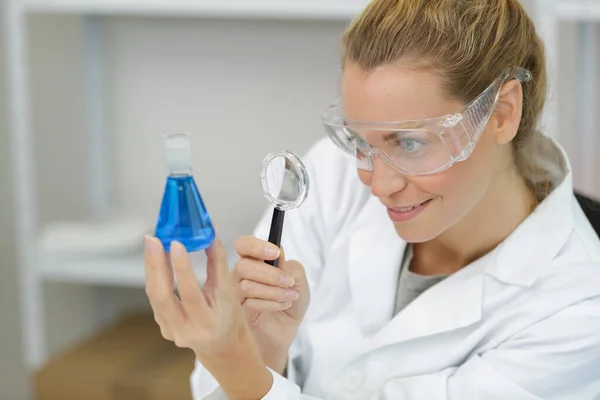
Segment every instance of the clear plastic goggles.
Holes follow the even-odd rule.
[[[466,160],[472,152],[494,111],[502,87],[512,76],[522,82],[526,82],[532,79],[531,71],[519,67],[506,69],[484,92],[456,113],[435,118],[409,121],[375,122],[347,120],[343,108],[338,100],[323,114],[323,121],[327,134],[336,145],[355,160],[358,168],[369,171],[373,170],[373,157],[377,156],[393,168],[406,175],[420,175],[438,173],[451,167],[454,163]]]

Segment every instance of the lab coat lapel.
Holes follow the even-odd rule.
[[[482,318],[483,284],[484,273],[491,256],[487,256],[450,276],[424,292],[394,317],[367,345],[365,351],[371,351],[388,345],[422,337],[439,334],[461,328],[477,322]]]
[[[348,252],[349,276],[351,292],[351,301],[358,317],[358,323],[366,336],[370,336],[382,328],[392,317],[399,270],[402,256],[406,243],[398,236],[385,208],[376,198],[372,198],[366,204],[358,218],[348,242]]]
[[[442,281],[423,293],[397,315],[393,316],[400,267],[406,244],[397,234],[384,206],[374,199],[367,203],[359,217],[348,243],[349,265],[349,274],[352,302],[357,314],[358,323],[367,337],[373,336],[367,346],[368,350],[392,343],[444,332],[474,323],[481,318],[483,274],[491,256],[486,256]]]

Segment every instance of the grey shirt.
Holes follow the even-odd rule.
[[[411,244],[407,244],[404,254],[399,274],[399,277],[394,316],[421,294],[429,288],[446,278],[446,275],[427,276],[414,273],[409,270],[413,255],[413,248]]]

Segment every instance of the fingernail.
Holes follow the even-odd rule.
[[[148,235],[146,235],[144,239],[145,239],[145,245],[146,251],[152,254],[154,254],[158,253],[158,246],[155,240],[154,240]]]
[[[267,246],[265,250],[265,254],[267,258],[275,258],[279,257],[280,251],[280,250],[277,246],[271,245],[269,246]]]
[[[297,300],[299,298],[299,294],[295,291],[290,290],[286,290],[284,296],[286,296],[284,297],[293,301]]]
[[[283,286],[290,287],[294,286],[295,282],[293,278],[289,276],[285,275],[282,275],[280,281]]]
[[[185,248],[184,247],[180,242],[174,241],[173,241],[170,246],[171,254],[173,257],[179,257],[183,256],[185,252]]]
[[[286,309],[290,308],[292,304],[291,302],[286,302],[284,303],[283,304],[283,308]]]

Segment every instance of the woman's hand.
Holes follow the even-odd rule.
[[[146,291],[162,334],[166,339],[174,342],[178,347],[189,348],[195,353],[197,358],[219,383],[230,399],[259,399],[268,393],[272,384],[272,375],[265,366],[252,337],[241,306],[235,282],[228,268],[225,249],[217,238],[207,252],[207,280],[201,288],[192,269],[185,247],[176,241],[171,244],[170,264],[167,254],[158,238],[146,237],[145,265],[146,269]],[[174,293],[174,277],[177,277],[179,298]]]
[[[237,282],[242,304],[254,338],[264,361],[270,368],[282,374],[287,363],[288,350],[296,335],[310,302],[310,293],[304,268],[299,262],[292,260],[286,261],[283,249],[279,255],[279,250],[275,245],[251,236],[239,237],[235,244],[236,250],[241,258],[235,266],[234,273]],[[264,260],[273,260],[279,257],[278,269],[265,263]]]

